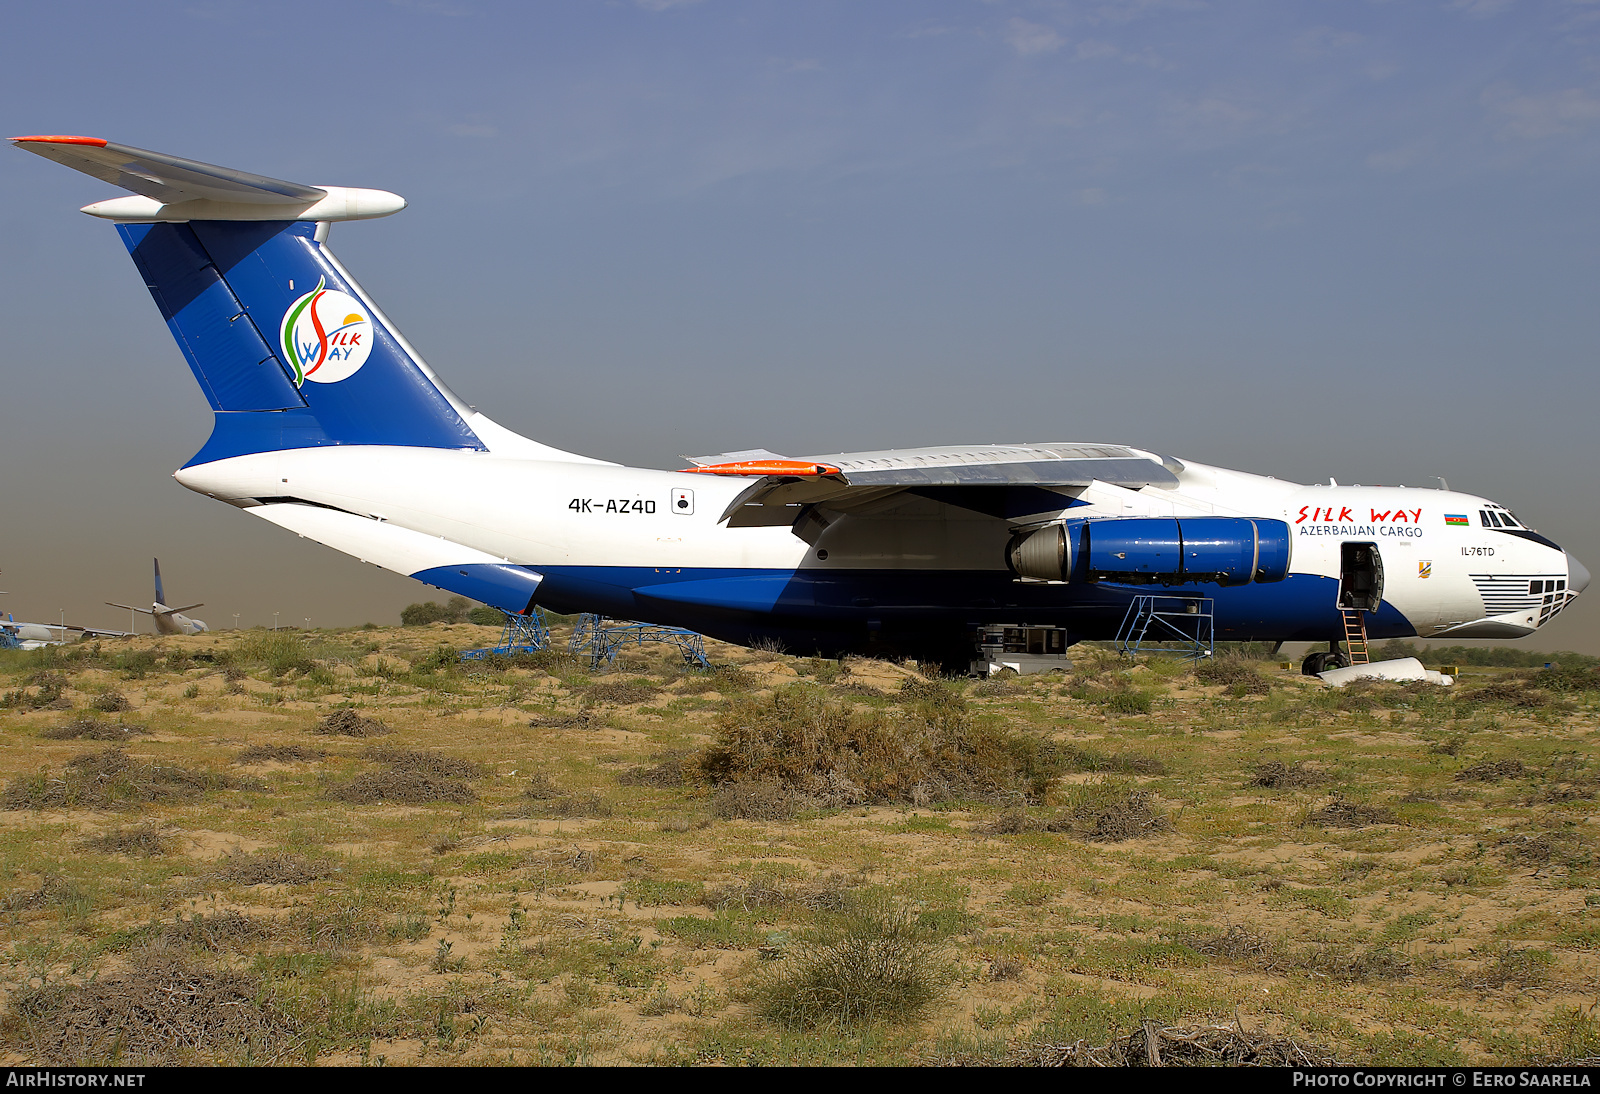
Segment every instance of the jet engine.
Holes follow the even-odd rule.
[[[1111,581],[1128,584],[1178,584],[1202,582],[1227,586],[1281,581],[1288,575],[1292,540],[1286,521],[1223,517],[1147,518],[1128,517],[1054,523],[1017,530],[1005,553],[1011,570],[1020,578],[1057,582]]]

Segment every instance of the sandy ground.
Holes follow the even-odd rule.
[[[493,629],[438,624],[393,630],[149,638],[9,658],[1,664],[0,773],[9,787],[0,820],[5,918],[5,1063],[144,1060],[357,1063],[850,1063],[1005,1062],[1030,1043],[1112,1042],[1152,1019],[1181,1030],[1223,1024],[1367,1063],[1522,1062],[1595,1056],[1600,896],[1594,859],[1597,693],[1529,691],[1518,700],[1473,698],[1491,676],[1469,676],[1448,695],[1394,689],[1351,698],[1262,662],[1248,687],[1205,682],[1170,664],[1080,663],[1077,675],[948,685],[971,724],[1069,751],[1045,791],[834,803],[815,799],[786,820],[717,819],[711,783],[637,777],[710,743],[738,705],[806,691],[856,713],[904,717],[916,666],[864,661],[836,664],[717,646],[718,674],[689,673],[652,648],[607,673],[563,657],[514,666],[458,664],[450,651],[493,642]],[[915,952],[931,987],[928,1002],[863,1023],[784,1024],[771,1008],[782,979],[850,930],[850,908],[897,907],[926,925]],[[207,1010],[184,1036],[103,1037],[95,1028],[142,1029],[136,987],[176,973],[159,962],[247,983],[254,1042]],[[1144,801],[1152,825],[1123,840],[1043,827],[1089,793]],[[377,775],[450,791],[433,801],[354,800],[350,786]],[[322,717],[348,706],[388,731],[360,738],[315,732]],[[145,766],[82,781],[70,764],[110,747]],[[47,736],[81,718],[144,728],[117,741]],[[167,840],[157,854],[92,841],[138,830]],[[1516,759],[1521,769],[1487,778],[1457,778],[1477,765]],[[1258,786],[1269,762],[1310,777]],[[1148,712],[1107,701],[1110,692],[1144,695]],[[239,762],[249,746],[301,752]]]

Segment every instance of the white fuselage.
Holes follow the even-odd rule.
[[[788,526],[728,527],[723,511],[750,484],[748,479],[633,468],[574,459],[524,459],[479,452],[368,446],[329,446],[241,456],[183,469],[175,476],[190,489],[246,507],[314,539],[404,573],[426,569],[429,544],[458,544],[485,557],[545,572],[578,567],[589,575],[645,572],[668,575],[712,571],[807,572],[812,574],[908,571],[1005,572],[1005,543],[1016,523],[903,492],[842,517],[805,539]],[[1553,544],[1485,525],[1479,514],[1505,511],[1479,496],[1445,490],[1300,484],[1176,460],[1176,487],[1131,489],[1099,483],[1060,491],[1075,498],[1073,518],[1211,515],[1282,519],[1292,532],[1292,573],[1340,580],[1341,543],[1376,543],[1383,559],[1383,598],[1420,636],[1515,637],[1531,633],[1588,583],[1584,569]],[[422,563],[357,542],[316,522],[331,509],[369,519],[368,529],[410,530]],[[257,499],[291,499],[308,505],[256,504]]]

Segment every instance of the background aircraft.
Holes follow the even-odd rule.
[[[63,623],[49,624],[17,621],[8,613],[4,619],[0,619],[0,648],[12,648],[33,649],[41,646],[62,644],[80,637],[124,637],[125,632],[95,628],[85,628]],[[6,595],[5,590],[0,590],[0,595]]]
[[[199,603],[173,608],[167,606],[158,559],[154,559],[154,572],[155,599],[150,609],[111,602],[105,602],[111,606],[149,615],[159,633],[172,635],[199,634],[210,630],[205,622],[187,617],[183,613],[203,605]]]
[[[588,611],[684,626],[734,642],[778,641],[798,652],[903,654],[965,668],[983,628],[1037,632],[1050,648],[1114,636],[1143,610],[1152,588],[1213,623],[1217,639],[1328,641],[1389,637],[1510,638],[1534,633],[1588,585],[1585,568],[1488,498],[1444,490],[1299,485],[1108,443],[965,445],[794,458],[758,451],[698,459],[688,473],[627,468],[552,448],[506,430],[449,392],[325,246],[330,222],[389,215],[406,204],[386,191],[303,185],[83,137],[15,137],[16,145],[136,193],[84,207],[117,228],[216,414],[211,439],[176,476],[183,485],[361,559],[509,611]]]

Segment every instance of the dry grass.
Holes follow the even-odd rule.
[[[373,804],[382,803],[416,805],[438,802],[464,804],[476,801],[478,796],[467,780],[484,778],[488,771],[483,765],[430,751],[383,748],[368,748],[365,756],[384,765],[384,770],[363,773],[347,783],[328,786],[325,793],[329,799],[352,804]]]
[[[313,861],[288,853],[263,855],[229,855],[222,860],[214,876],[220,880],[241,886],[272,885],[300,885],[328,877],[333,869],[326,863]]]
[[[1259,931],[1240,925],[1232,925],[1226,931],[1219,933],[1180,933],[1175,940],[1200,954],[1233,962],[1245,962],[1260,968],[1272,968],[1279,964],[1281,947]]]
[[[363,717],[352,708],[341,708],[330,713],[321,719],[313,730],[314,733],[326,735],[338,735],[363,738],[388,734],[390,730],[383,722]]]
[[[235,757],[235,762],[244,765],[272,762],[293,763],[320,761],[328,756],[328,750],[297,745],[279,745],[257,744],[242,749]]]
[[[39,731],[39,736],[44,739],[59,740],[126,741],[135,736],[149,734],[144,726],[134,724],[112,723],[90,718],[79,718],[55,727],[48,727]]]
[[[1033,832],[1065,833],[1086,841],[1111,843],[1155,835],[1172,830],[1170,818],[1158,807],[1153,793],[1121,782],[1104,781],[1071,786],[1064,796],[1067,805],[1052,815],[1033,815],[1019,805],[1006,809],[980,830],[987,834],[1006,835]]]
[[[1521,990],[1539,986],[1548,981],[1553,960],[1548,951],[1527,947],[1503,946],[1490,951],[1482,966],[1462,978],[1462,986],[1470,990],[1487,992],[1510,988]]]
[[[1348,801],[1337,795],[1334,800],[1321,808],[1310,812],[1307,817],[1308,824],[1332,828],[1358,828],[1373,825],[1399,824],[1399,819],[1391,810],[1378,806]]]
[[[473,780],[485,778],[488,772],[484,765],[433,751],[370,747],[362,754],[367,758],[385,765],[395,772],[424,776],[436,779],[462,779]]]
[[[168,764],[155,763],[133,757],[121,748],[112,748],[96,753],[84,753],[70,760],[59,775],[46,769],[35,775],[11,780],[0,800],[0,808],[15,809],[91,808],[96,809],[127,809],[153,803],[191,802],[212,791],[261,788],[257,783],[209,771]]]
[[[1496,782],[1509,778],[1521,777],[1525,772],[1525,768],[1520,760],[1512,759],[1494,761],[1485,761],[1462,770],[1455,775],[1456,781]]]
[[[178,842],[171,833],[164,831],[155,825],[148,824],[132,828],[119,828],[87,839],[82,842],[83,848],[106,854],[120,854],[141,857],[160,857],[173,853]]]
[[[922,1013],[938,996],[948,972],[947,961],[911,910],[887,903],[860,909],[839,926],[805,942],[757,987],[755,1004],[760,1013],[783,1026],[802,1029],[830,1026],[855,1028],[879,1022],[904,1022]]]
[[[0,773],[18,810],[0,811],[0,1048],[14,1065],[168,1063],[902,1065],[920,1063],[1149,1064],[1353,1062],[1362,1066],[1526,1065],[1600,1053],[1600,1026],[1571,1005],[1600,975],[1600,865],[1588,834],[1600,692],[1582,675],[1468,673],[1459,689],[1372,687],[1345,695],[1263,661],[1240,666],[1271,685],[1268,695],[1230,695],[1249,676],[1201,687],[1176,664],[1082,654],[1077,677],[950,681],[864,660],[850,667],[707,644],[719,671],[689,672],[648,650],[595,679],[638,701],[594,700],[589,669],[560,654],[462,665],[448,652],[494,640],[489,628],[442,624],[399,630],[151,638],[0,655],[0,690],[30,697],[0,709]],[[85,706],[112,687],[124,691],[152,733],[90,746],[40,734],[69,718],[32,708],[48,692]],[[391,732],[341,749],[306,731],[339,710]],[[151,984],[188,994],[161,1034],[138,1000]],[[1545,705],[1463,700],[1497,680]],[[124,1043],[88,1032],[95,1022],[125,1026]]]
[[[690,754],[688,750],[675,750],[654,756],[652,765],[635,767],[618,775],[618,782],[625,786],[647,786],[663,788],[682,787],[686,781],[684,772],[685,762]]]
[[[788,783],[774,779],[761,780],[741,780],[725,782],[717,788],[711,803],[712,814],[719,819],[730,820],[775,821],[792,819],[804,809],[816,807],[815,800],[799,793]]]
[[[823,806],[893,801],[917,804],[992,793],[1030,784],[1035,775],[1025,742],[982,725],[970,716],[964,699],[953,689],[926,681],[902,695],[910,708],[900,711],[860,710],[801,686],[779,688],[768,697],[737,700],[717,719],[714,742],[692,758],[701,777],[716,785],[782,784]],[[758,792],[775,801],[776,791],[738,791],[740,795]]]
[[[1271,683],[1257,671],[1257,664],[1240,657],[1226,655],[1202,661],[1195,666],[1194,673],[1196,679],[1205,684],[1226,686],[1233,697],[1249,695],[1265,695],[1272,691]]]
[[[454,778],[442,778],[415,771],[388,770],[361,774],[347,783],[327,787],[326,796],[329,800],[353,804],[387,804],[417,805],[435,803],[467,804],[477,800],[477,794],[465,780]]]
[[[105,713],[113,713],[124,712],[132,709],[132,705],[121,692],[113,690],[107,690],[90,701],[90,707],[94,710]]]
[[[115,1059],[124,1066],[190,1063],[204,1060],[271,1061],[282,1053],[294,1032],[288,1020],[261,996],[260,983],[238,972],[215,970],[190,963],[180,955],[156,953],[141,958],[127,974],[77,985],[51,984],[15,996],[7,1021],[10,1035],[38,1059],[61,1063]]]
[[[589,703],[604,703],[622,705],[643,703],[655,697],[660,691],[659,686],[645,680],[617,678],[601,680],[590,685],[584,692],[584,700]]]
[[[1251,785],[1276,789],[1301,788],[1323,785],[1330,780],[1326,773],[1305,767],[1303,761],[1296,761],[1291,765],[1276,761],[1258,763]]]
[[[1139,1067],[1258,1066],[1288,1068],[1326,1068],[1344,1064],[1333,1051],[1317,1044],[1229,1026],[1194,1028],[1165,1027],[1148,1020],[1126,1038],[1103,1045],[1091,1045],[1083,1041],[1066,1044],[1028,1044],[1001,1061],[1007,1066],[1052,1067]],[[958,1064],[967,1062],[958,1058],[939,1062]]]

